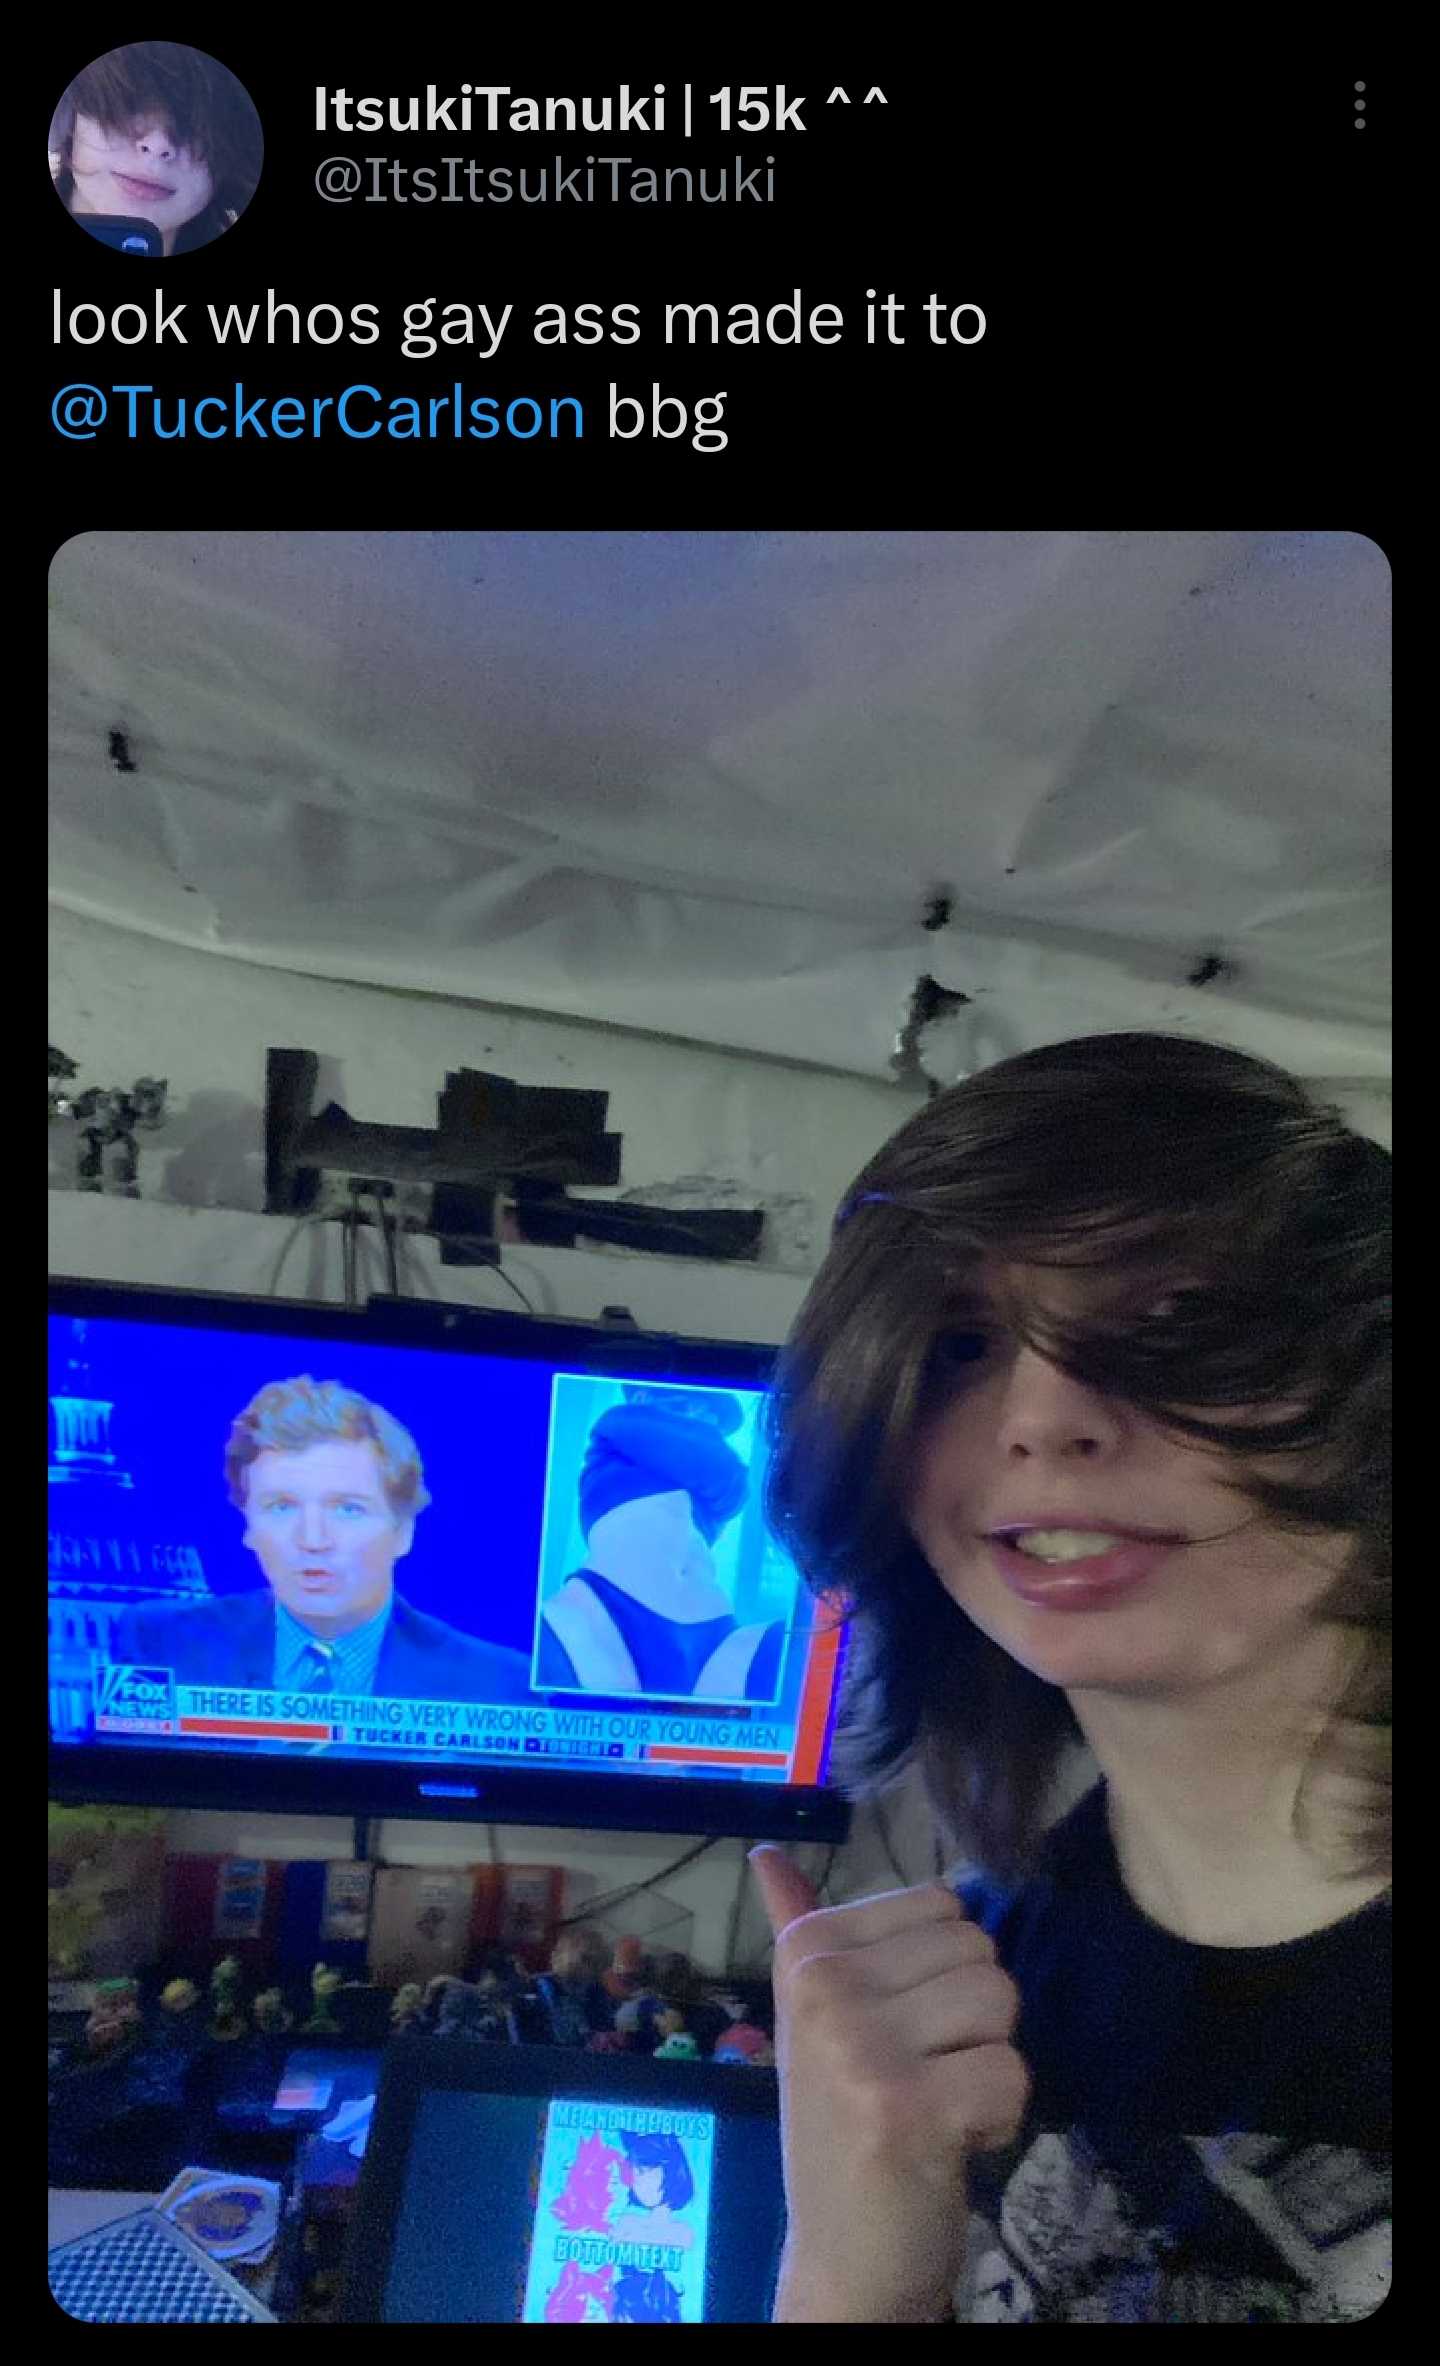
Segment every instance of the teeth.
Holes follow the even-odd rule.
[[[1048,1531],[1032,1530],[1009,1540],[1021,1551],[1032,1557],[1051,1562],[1069,1562],[1104,1554],[1127,1540],[1112,1535],[1058,1529]]]

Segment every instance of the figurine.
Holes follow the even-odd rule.
[[[332,1999],[342,1983],[342,1974],[321,1962],[313,1967],[311,1976],[312,2010],[309,2018],[302,2026],[302,2035],[341,2035],[341,2027],[332,2009]]]
[[[704,1993],[704,1984],[687,1955],[678,1950],[662,1950],[651,1955],[648,1966],[648,1984],[666,2003],[679,2011],[684,2022],[688,2023],[695,2008],[701,2001]]]
[[[294,2027],[294,2015],[286,2008],[282,1990],[276,1987],[257,1994],[252,2004],[252,2013],[257,2031],[263,2035],[272,2036],[289,2032]]]
[[[535,1983],[543,2005],[552,2042],[562,2045],[584,2046],[591,2035],[609,2025],[611,2011],[610,1998],[602,1982],[610,1953],[603,1935],[593,1929],[581,1928],[560,1933],[552,1952],[549,1968]]]
[[[242,1972],[238,1959],[227,1956],[216,1968],[211,1977],[210,1994],[212,2013],[210,2036],[218,2042],[229,2042],[246,2036],[245,2023],[239,2011]]]
[[[168,1983],[161,1993],[159,2001],[162,2010],[173,2018],[177,2025],[181,2025],[181,2017],[193,2011],[199,2000],[199,1991],[195,1983],[185,1978],[178,1978]]]
[[[88,2052],[95,2055],[113,2052],[138,2037],[141,2026],[138,1982],[131,1978],[115,1978],[98,1983],[94,2005],[86,2023],[85,2040]]]
[[[449,1973],[436,1976],[426,1985],[422,2005],[414,2020],[415,2029],[443,2038],[461,2037],[480,2042],[507,2042],[512,2036],[510,2007],[503,1982],[495,1972],[487,1971],[474,1984]]]
[[[164,1108],[168,1079],[138,1078],[130,1092],[91,1088],[74,1100],[70,1107],[86,1143],[77,1170],[77,1187],[83,1191],[102,1193],[109,1183],[120,1196],[140,1197],[135,1130],[156,1130],[164,1124]]]
[[[392,2001],[390,2012],[391,2029],[395,2034],[412,2028],[418,2020],[424,2001],[425,1993],[420,1983],[411,1981],[402,1985]]]
[[[753,2067],[768,2067],[775,2063],[774,2043],[764,2031],[753,2025],[737,2021],[723,2034],[714,2047],[712,2058],[718,2063],[744,2064]]]
[[[664,2042],[654,2050],[654,2058],[658,2060],[686,2060],[693,2061],[699,2059],[699,2047],[694,2035],[682,2030],[665,2037]]]
[[[645,1993],[626,2000],[616,2010],[613,2023],[617,2030],[634,2036],[645,2050],[652,2050],[663,2033],[658,2024],[669,2009],[661,1997],[653,1993]]]
[[[48,1046],[48,1075],[51,1080],[58,1080],[61,1086],[76,1076],[78,1072],[77,1064],[69,1059],[58,1047]],[[48,1093],[48,1117],[52,1120],[73,1115],[75,1099],[51,1081]]]
[[[641,1994],[647,1984],[644,1952],[641,1940],[633,1935],[623,1937],[617,1942],[609,1970],[601,1975],[601,1984],[614,2004],[621,2004]]]

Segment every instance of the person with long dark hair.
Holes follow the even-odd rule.
[[[159,232],[164,255],[200,248],[231,228],[255,193],[264,154],[258,113],[241,83],[224,65],[200,50],[172,42],[138,42],[105,53],[70,82],[55,109],[48,140],[52,178],[63,204],[84,228],[87,217],[120,216],[147,221]]]
[[[829,1252],[783,1353],[772,1402],[767,1516],[814,1588],[849,1613],[850,1654],[840,1768],[858,1797],[913,1768],[928,1793],[951,1878],[826,1910],[780,1851],[753,1860],[772,1924],[789,2223],[779,2321],[1346,2321],[1373,2313],[1389,2285],[1390,1619],[1390,1157],[1274,1064],[1186,1037],[1123,1033],[1059,1043],[1000,1063],[935,1096],[870,1162],[842,1203]]]

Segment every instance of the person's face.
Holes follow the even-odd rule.
[[[989,1638],[1038,1677],[1067,1689],[1095,1688],[1155,1694],[1193,1690],[1294,1652],[1313,1632],[1312,1611],[1351,1549],[1349,1538],[1281,1536],[1234,1490],[1235,1465],[1215,1450],[1175,1438],[1136,1410],[1070,1379],[991,1321],[978,1324],[985,1343],[978,1361],[955,1366],[955,1388],[918,1439],[906,1511],[911,1532],[948,1595]],[[1069,1612],[1022,1600],[1005,1582],[991,1538],[996,1527],[1024,1521],[1062,1527],[1068,1522],[1156,1530],[1182,1538],[1138,1584],[1090,1611]],[[1035,1301],[1063,1315],[1110,1303],[1114,1287],[1083,1276],[1033,1275]],[[1277,1457],[1271,1475],[1295,1475]]]
[[[138,116],[128,130],[109,130],[90,117],[77,113],[72,140],[73,209],[78,213],[133,215],[156,225],[169,248],[176,233],[205,210],[214,195],[214,182],[208,164],[177,144],[160,119],[152,114]]]
[[[414,1519],[396,1519],[387,1503],[377,1451],[370,1441],[337,1439],[294,1451],[264,1450],[248,1468],[245,1542],[256,1554],[276,1597],[301,1624],[326,1637],[347,1633],[379,1614],[391,1601],[394,1562],[411,1548]]]
[[[660,2164],[636,2166],[632,2174],[632,2190],[634,2197],[644,2208],[656,2208],[662,2203],[664,2188],[664,2171]]]

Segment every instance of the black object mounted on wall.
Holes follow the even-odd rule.
[[[422,1227],[441,1242],[442,1263],[494,1263],[499,1201],[510,1201],[521,1239],[541,1245],[574,1246],[578,1236],[662,1254],[719,1259],[754,1258],[763,1228],[764,1210],[667,1209],[569,1198],[566,1185],[612,1186],[620,1180],[621,1136],[605,1131],[607,1092],[520,1084],[484,1071],[450,1071],[438,1101],[435,1130],[356,1122],[335,1102],[312,1114],[320,1058],[311,1051],[274,1048],[267,1050],[266,1124],[266,1213],[298,1215],[317,1211],[327,1172],[350,1184],[424,1185],[430,1192],[429,1217]]]

